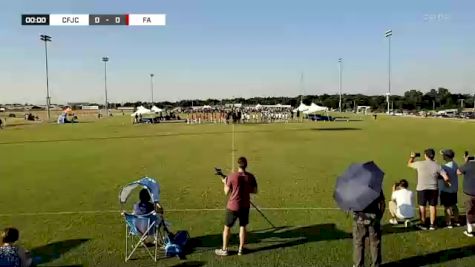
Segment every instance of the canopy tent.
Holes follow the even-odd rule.
[[[137,111],[130,115],[133,117],[135,117],[137,115],[142,115],[154,113],[150,110],[142,106],[138,106],[140,107],[137,107]]]
[[[163,110],[159,108],[154,105],[151,109],[152,112],[162,112]]]
[[[258,103],[255,107],[255,109],[261,109],[263,106],[259,104]]]
[[[309,108],[310,107],[306,105],[301,102],[299,106],[295,109],[294,108],[293,112],[298,112],[296,111],[302,112],[307,111]]]
[[[125,204],[126,203],[128,198],[135,188],[140,187],[147,189],[150,193],[151,199],[154,203],[158,203],[160,200],[160,188],[159,183],[154,180],[153,178],[145,177],[141,179],[133,182],[123,187],[119,195],[119,200],[121,204]]]
[[[279,103],[280,104],[272,105],[262,105],[259,107],[272,108],[291,108],[291,105],[283,105]]]
[[[328,112],[328,108],[326,107],[320,106],[313,103],[312,103],[308,109],[309,110],[304,111],[305,114],[311,114],[324,111],[324,112]]]

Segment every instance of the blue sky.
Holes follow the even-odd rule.
[[[444,86],[456,92],[473,93],[475,88],[475,1],[441,0],[358,1],[276,0],[113,0],[76,0],[17,0],[0,2],[0,34],[0,103],[11,102],[43,103],[45,97],[44,49],[38,35],[47,34],[53,36],[53,42],[49,43],[50,87],[53,102],[82,101],[103,102],[103,66],[101,56],[109,56],[108,72],[110,101],[150,100],[149,73],[156,73],[155,99],[160,101],[196,98],[213,98],[287,95],[336,93],[338,89],[338,57],[344,58],[343,91],[350,93],[383,94],[387,91],[387,41],[384,37],[385,30],[391,28],[394,32],[392,43],[393,93],[401,93],[408,89],[428,90],[433,87]],[[21,26],[20,19],[22,13],[67,13],[88,14],[167,13],[167,27],[88,26],[84,27]],[[304,89],[300,84],[300,72],[305,74]]]

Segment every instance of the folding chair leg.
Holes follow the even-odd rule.
[[[138,247],[142,245],[146,250],[151,258],[156,262],[157,260],[156,255],[155,258],[151,252],[144,242],[147,239],[149,231],[150,231],[155,224],[155,222],[151,224],[150,224],[146,231],[144,231],[144,233],[135,245],[129,255],[128,251],[127,253],[128,248],[126,248],[126,256],[125,261],[127,262],[131,257]],[[128,233],[127,232],[126,241],[127,242],[128,237]]]
[[[125,231],[126,229],[125,234],[125,262],[127,262],[128,258],[128,227],[126,223],[125,227]]]

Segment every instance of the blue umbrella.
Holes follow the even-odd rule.
[[[346,211],[362,211],[380,196],[382,189],[382,184],[384,173],[373,161],[361,164],[352,164],[337,180],[334,196],[336,202],[340,208]]]

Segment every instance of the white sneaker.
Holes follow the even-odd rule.
[[[393,225],[397,225],[398,223],[399,222],[395,219],[393,218],[389,220],[389,223]]]
[[[410,220],[409,220],[405,220],[404,224],[406,229],[408,227],[413,224],[411,222]]]
[[[473,233],[466,231],[462,232],[468,237],[474,237]]]
[[[221,256],[227,256],[229,255],[228,250],[218,249],[216,249],[215,252],[216,255]]]

